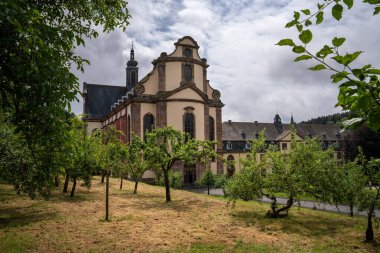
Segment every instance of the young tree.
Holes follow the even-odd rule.
[[[119,137],[122,133],[113,127],[108,127],[102,130],[97,130],[94,134],[94,139],[95,137],[99,146],[97,155],[100,167],[105,171],[106,179],[106,205],[105,220],[109,222],[109,178],[110,174],[114,171],[120,171],[123,165],[123,159],[122,155],[125,144],[120,141]]]
[[[210,194],[210,187],[214,185],[215,183],[215,177],[210,169],[207,169],[203,175],[200,180],[200,185],[207,186],[207,192],[209,196]]]
[[[265,159],[258,160],[258,153],[264,152],[265,144],[264,131],[260,131],[258,139],[251,141],[251,148],[248,154],[246,159],[242,159],[243,169],[238,173],[234,174],[232,178],[229,180],[227,182],[225,191],[227,196],[235,202],[237,198],[245,201],[252,200],[259,200],[262,198],[265,181],[265,177],[263,173],[267,168],[267,161],[266,156],[262,157]]]
[[[73,184],[70,196],[73,197],[75,192],[77,181],[78,179],[82,179],[87,187],[91,187],[91,181],[93,172],[95,172],[97,168],[97,162],[96,155],[98,147],[96,141],[92,137],[88,135],[85,123],[78,117],[73,117],[70,121],[70,129],[69,133],[70,139],[70,143],[69,148],[65,154],[61,154],[66,158],[66,174],[70,176],[73,181]]]
[[[330,175],[335,170],[336,162],[333,158],[333,153],[332,149],[323,150],[320,144],[317,140],[307,139],[301,142],[296,141],[294,131],[292,134],[291,149],[286,153],[272,150],[267,153],[272,168],[272,172],[267,177],[265,185],[267,192],[263,194],[273,200],[271,210],[268,215],[275,218],[281,216],[286,216],[293,204],[295,199],[299,199],[301,195],[306,194],[314,196],[317,199],[329,201],[332,195],[331,191],[335,178]],[[288,194],[288,200],[286,205],[281,207],[277,207],[276,195],[279,191]]]
[[[133,133],[130,144],[126,147],[122,157],[123,161],[123,171],[130,176],[135,183],[134,192],[136,195],[138,184],[141,180],[146,170],[153,168],[154,164],[151,164],[146,158],[146,144],[142,139]]]
[[[374,219],[374,212],[376,208],[380,208],[380,159],[372,159],[364,164],[364,172],[366,175],[367,179],[370,184],[370,188],[364,188],[359,198],[359,202],[358,211],[367,211],[367,219],[366,238],[366,242],[374,242],[374,236],[372,220]]]
[[[126,8],[127,2],[121,0],[109,1],[45,1],[5,0],[0,2],[0,105],[2,112],[16,128],[16,132],[24,139],[25,145],[32,158],[33,165],[23,169],[30,175],[28,181],[19,182],[26,184],[22,189],[28,189],[28,193],[32,196],[40,194],[47,196],[54,185],[54,177],[59,173],[61,166],[54,161],[55,153],[61,152],[60,148],[67,140],[65,107],[70,109],[70,103],[75,100],[79,92],[79,85],[77,77],[70,71],[73,64],[83,71],[83,66],[87,61],[75,53],[77,47],[85,44],[84,39],[97,37],[99,28],[108,33],[118,27],[125,29],[128,24],[129,15]]]
[[[339,84],[339,89],[338,102],[336,106],[340,106],[345,110],[350,110],[357,116],[344,122],[344,126],[348,127],[364,123],[370,128],[377,132],[380,128],[380,82],[379,78],[380,74],[380,69],[374,68],[369,64],[365,65],[360,68],[353,68],[352,64],[360,55],[362,51],[343,54],[339,51],[346,39],[342,37],[334,37],[329,44],[323,46],[319,51],[313,52],[308,46],[314,37],[310,27],[314,24],[319,26],[324,20],[324,15],[330,7],[332,17],[338,21],[342,19],[345,5],[348,10],[353,7],[354,0],[326,0],[322,3],[318,3],[315,12],[308,9],[294,12],[294,19],[286,24],[286,28],[294,27],[297,28],[299,35],[299,43],[295,42],[291,39],[284,39],[279,41],[276,45],[292,47],[293,52],[300,55],[294,61],[308,60],[314,59],[318,64],[310,68],[312,71],[328,70],[332,72],[331,79],[333,83]],[[375,10],[373,14],[376,15],[380,13],[380,2],[376,0],[364,0],[363,2],[369,4],[374,5]]]
[[[156,164],[160,170],[156,172],[163,174],[165,184],[166,202],[170,202],[171,200],[170,192],[169,171],[171,171],[173,164],[177,161],[182,161],[186,164],[193,164],[200,161],[199,160],[202,142],[192,139],[187,134],[172,127],[167,127],[163,128],[158,128],[153,130],[147,134],[147,145],[146,150],[147,158],[152,164]]]

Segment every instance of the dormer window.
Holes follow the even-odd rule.
[[[192,56],[192,50],[189,48],[185,48],[183,51],[183,56],[189,58]]]
[[[232,143],[231,142],[227,142],[226,145],[226,149],[228,150],[232,150]]]

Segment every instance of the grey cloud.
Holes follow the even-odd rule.
[[[136,57],[139,62],[141,78],[152,69],[151,61],[159,56],[162,51],[171,52],[174,48],[173,43],[180,37],[187,35],[193,36],[200,46],[201,57],[208,57],[208,77],[213,86],[221,91],[224,104],[223,116],[224,120],[272,122],[275,113],[279,113],[285,121],[289,121],[292,112],[296,121],[333,113],[341,110],[335,107],[338,88],[329,82],[329,72],[312,72],[306,69],[316,64],[316,62],[292,62],[296,56],[289,48],[274,46],[280,39],[289,37],[297,39],[297,34],[291,29],[284,29],[285,23],[292,19],[293,11],[316,6],[316,1],[296,0],[215,1],[177,1],[173,0],[157,1],[130,1],[129,9],[132,16],[131,24],[125,33],[117,31],[87,43],[87,47],[78,51],[81,55],[87,56],[92,62],[84,74],[78,74],[80,81],[97,82],[109,84],[123,85],[125,81],[125,63],[129,56],[130,42],[134,41],[136,49]],[[380,58],[378,24],[379,17],[372,17],[372,10],[358,1],[355,7],[342,22],[336,22],[330,19],[325,23],[313,29],[315,40],[311,46],[311,50],[317,50],[336,36],[348,37],[342,52],[360,50],[366,51],[358,60],[358,64],[370,63],[379,66],[378,59]],[[81,108],[80,104],[74,107],[74,112],[79,112]]]

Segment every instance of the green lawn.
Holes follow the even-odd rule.
[[[118,189],[118,179],[111,179],[111,189],[110,204],[111,222],[104,222],[104,185],[99,183],[99,178],[95,178],[91,189],[79,187],[75,197],[71,198],[57,189],[50,200],[31,200],[25,195],[16,195],[11,186],[0,183],[0,252],[380,252],[380,245],[363,243],[365,227],[365,218],[361,217],[350,218],[346,215],[306,209],[295,207],[291,209],[289,217],[280,219],[264,218],[270,205],[256,202],[237,202],[234,209],[225,198],[202,195],[179,190],[172,190],[173,203],[165,203],[164,191],[162,187],[141,184],[137,195],[133,194],[133,183],[125,182],[123,191]],[[376,239],[380,241],[380,230],[375,230]]]

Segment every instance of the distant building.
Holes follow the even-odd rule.
[[[156,59],[152,61],[153,70],[139,81],[138,76],[138,63],[135,59],[133,45],[130,54],[130,58],[126,66],[126,82],[124,86],[115,86],[84,83],[83,87],[84,105],[84,112],[87,116],[88,131],[91,132],[97,128],[101,128],[111,125],[125,133],[125,142],[129,143],[132,131],[142,138],[145,138],[145,132],[158,127],[170,126],[188,133],[194,138],[202,140],[212,140],[217,142],[216,148],[218,152],[224,159],[236,161],[235,166],[226,168],[221,160],[211,162],[211,169],[216,174],[226,173],[230,175],[240,170],[239,158],[244,158],[250,147],[248,140],[257,139],[259,131],[265,128],[265,136],[268,143],[276,144],[282,152],[290,148],[290,133],[289,124],[282,124],[280,116],[276,115],[273,123],[243,122],[222,122],[222,109],[224,105],[220,99],[221,95],[219,91],[212,88],[207,78],[207,60],[200,57],[198,52],[199,46],[193,38],[186,36],[174,43],[175,49],[171,54],[163,53]],[[337,126],[312,124],[308,125],[295,124],[298,139],[318,137],[325,147],[333,146],[336,151],[337,158],[341,160],[342,137]],[[192,183],[202,175],[204,169],[202,165],[188,165],[178,162],[174,169],[183,173],[184,177],[184,183]],[[144,177],[154,177],[153,172],[147,172]]]
[[[267,144],[271,144],[277,146],[278,150],[282,152],[287,152],[287,150],[291,149],[291,126],[292,124],[297,134],[295,137],[297,141],[302,141],[308,138],[315,138],[320,141],[321,144],[324,149],[331,147],[335,150],[335,158],[339,160],[343,159],[343,150],[344,140],[349,136],[348,132],[341,133],[339,126],[335,125],[309,124],[295,124],[293,119],[291,124],[283,124],[279,115],[276,114],[273,123],[245,122],[223,122],[222,128],[223,152],[223,158],[231,161],[235,161],[235,165],[225,168],[224,172],[230,175],[241,169],[240,160],[246,158],[246,154],[250,149],[250,140],[258,139],[260,131],[265,129],[264,134]]]

